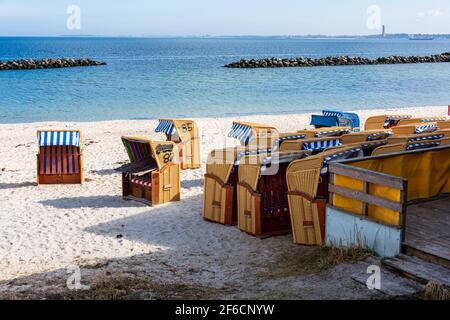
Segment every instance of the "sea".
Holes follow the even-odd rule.
[[[317,112],[323,109],[352,110],[450,104],[450,64],[425,64],[264,69],[226,69],[223,65],[242,59],[279,57],[283,58],[304,56],[314,58],[345,55],[375,57],[394,55],[432,55],[450,51],[450,40],[412,41],[405,39],[379,39],[357,38],[333,39],[251,38],[160,38],[41,37],[1,37],[0,42],[0,60],[52,58],[91,58],[106,62],[106,66],[40,70],[0,71],[0,123],[22,123],[44,121],[92,121],[130,119],[153,119],[163,117],[232,117],[257,114],[283,114]]]

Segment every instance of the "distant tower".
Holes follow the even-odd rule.
[[[382,37],[385,37],[386,35],[386,28],[384,24],[382,27]]]

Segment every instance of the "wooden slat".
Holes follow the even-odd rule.
[[[334,162],[329,164],[329,172],[332,173],[341,175],[375,184],[384,185],[396,189],[403,190],[404,186],[404,181],[407,181],[407,179],[386,174],[356,167]]]
[[[418,258],[404,255],[400,255],[397,257],[383,260],[382,263],[387,266],[392,268],[421,283],[426,284],[430,281],[433,281],[450,287],[450,269],[442,266],[430,263]]]
[[[358,191],[338,186],[333,185],[329,185],[329,191],[341,195],[345,197],[357,200],[374,205],[390,209],[397,212],[401,212],[403,208],[402,203],[380,198]]]

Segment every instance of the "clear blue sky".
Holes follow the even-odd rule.
[[[381,18],[389,33],[450,33],[450,0],[339,0],[182,0],[74,0],[70,1],[60,0],[0,0],[0,35],[52,35],[89,34],[118,36],[191,35],[282,35],[326,34],[330,35],[349,34],[371,34],[379,32],[367,28],[366,23],[368,16],[366,10],[371,5],[378,5],[381,9]],[[81,8],[81,30],[68,30],[66,26],[68,15],[66,11],[68,6],[74,4]]]

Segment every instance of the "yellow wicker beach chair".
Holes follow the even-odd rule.
[[[391,127],[392,132],[395,136],[400,135],[411,135],[415,134],[432,133],[438,130],[439,128],[437,122],[429,122],[427,123],[416,123],[405,125],[399,125],[392,128]]]
[[[352,128],[350,127],[323,127],[321,128],[312,129],[306,130],[299,130],[297,133],[301,134],[306,136],[307,139],[315,138],[332,137],[342,136],[343,135],[352,132]]]
[[[243,157],[239,166],[239,180],[237,188],[238,210],[238,225],[239,229],[252,235],[260,237],[267,237],[277,235],[291,233],[291,225],[287,198],[286,175],[286,169],[290,162],[307,156],[309,152],[304,151],[300,152],[287,152],[273,153],[269,155],[251,155]]]
[[[227,137],[238,139],[243,146],[247,146],[251,142],[253,146],[261,145],[263,148],[267,148],[271,146],[273,137],[279,135],[278,131],[275,127],[263,124],[254,123],[248,122],[238,122],[234,122],[230,131]]]
[[[83,183],[83,144],[82,135],[79,130],[41,130],[37,132],[39,149],[37,156],[37,184],[79,184]]]
[[[389,144],[376,148],[372,153],[373,156],[377,155],[393,153],[405,151],[407,148],[408,143],[397,143],[393,144]]]
[[[403,119],[399,121],[398,126],[408,125],[420,123],[424,124],[425,123],[436,122],[440,122],[448,120],[448,118],[446,117],[424,117],[420,118],[415,118]]]
[[[154,132],[163,133],[167,136],[167,141],[171,141],[176,143],[178,148],[180,164],[182,170],[191,169],[197,169],[201,167],[200,148],[200,143],[199,130],[197,125],[194,121],[186,119],[160,119],[158,125]]]
[[[447,121],[438,121],[437,123],[440,130],[450,130],[450,120],[445,120]]]
[[[116,169],[122,173],[123,198],[126,200],[132,200],[139,201],[148,205],[153,206],[173,201],[180,201],[180,166],[176,158],[178,154],[177,145],[173,142],[169,141],[161,142],[148,140],[144,138],[132,137],[122,137],[122,141],[129,157],[130,163]]]
[[[283,141],[280,146],[280,151],[284,152],[291,151],[297,151],[308,150],[314,153],[322,152],[324,150],[328,148],[340,146],[342,145],[341,138],[341,137],[337,136],[333,137],[329,137],[306,139]]]
[[[362,149],[358,146],[348,146],[346,147],[341,147],[310,157],[292,162],[287,169],[286,176],[288,192],[288,198],[294,243],[305,245],[322,245],[324,242],[325,230],[325,211],[328,198],[328,164],[332,161],[357,157],[361,156]]]
[[[239,164],[242,157],[254,154],[263,154],[270,155],[271,149],[257,149],[240,146],[240,147],[213,150],[209,155],[206,168],[204,187],[203,218],[206,220],[219,223],[226,225],[237,225],[237,188]]]
[[[380,115],[378,116],[369,117],[366,121],[365,124],[365,131],[370,130],[389,129],[398,125],[401,120],[413,118],[409,115]]]
[[[387,138],[391,135],[391,131],[388,129],[380,129],[376,130],[371,130],[351,133],[342,135],[341,137],[341,141],[343,145],[346,145],[354,143],[365,142],[369,141],[382,140]]]

